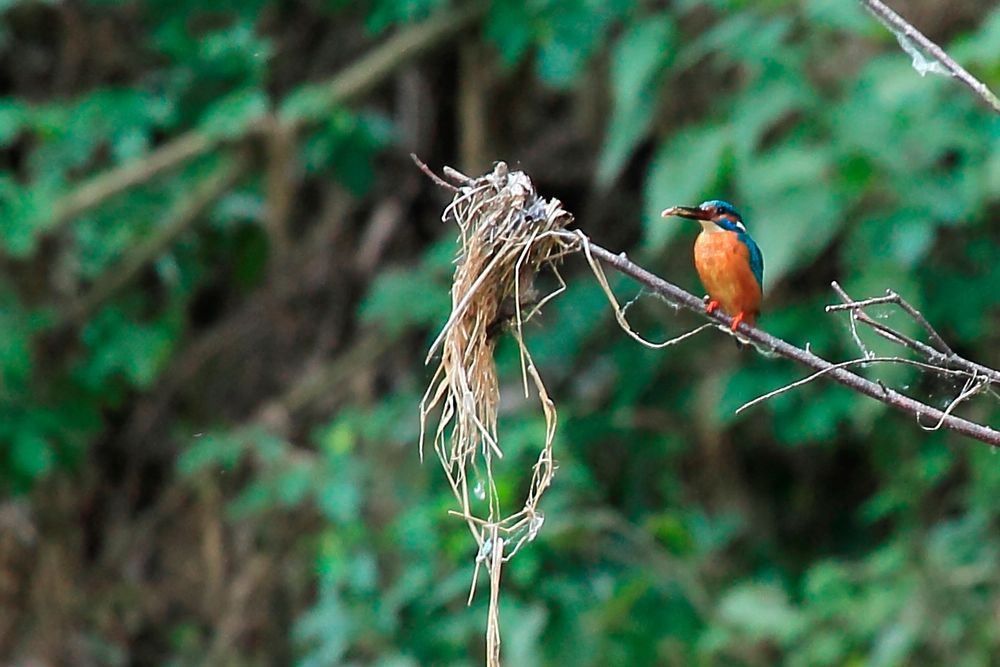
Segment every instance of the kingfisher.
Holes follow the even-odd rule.
[[[662,217],[678,216],[699,221],[703,229],[694,243],[694,263],[700,278],[709,295],[706,311],[711,313],[720,308],[732,318],[730,328],[735,333],[742,321],[752,326],[756,323],[762,298],[763,258],[759,247],[748,233],[741,215],[733,205],[721,200],[708,200],[696,207],[677,206],[666,209],[661,213]]]

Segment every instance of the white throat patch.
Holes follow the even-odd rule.
[[[729,231],[721,227],[713,221],[705,220],[699,220],[704,232],[711,233]],[[746,231],[745,225],[739,221],[733,221],[733,224],[741,231],[745,233]]]
[[[720,227],[712,221],[706,220],[699,220],[703,230],[706,233],[714,233],[727,231]]]

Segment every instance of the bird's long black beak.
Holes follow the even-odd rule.
[[[663,210],[660,216],[665,218],[675,216],[698,220],[712,220],[709,212],[699,207],[693,207],[677,206]]]

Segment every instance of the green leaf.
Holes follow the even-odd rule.
[[[313,488],[314,480],[314,466],[309,462],[297,461],[291,463],[287,468],[281,472],[275,483],[276,497],[279,503],[286,507],[292,507],[301,503]]]
[[[745,157],[757,150],[768,131],[788,124],[783,122],[794,112],[803,109],[810,109],[817,101],[815,94],[802,80],[783,77],[763,80],[733,99],[727,106],[729,113],[727,124],[731,129],[734,144],[739,148],[740,155]]]
[[[805,147],[790,143],[778,149],[742,160],[738,167],[738,188],[744,195],[741,202],[748,229],[762,250],[765,264],[765,291],[788,272],[812,260],[834,237],[845,222],[842,199],[831,188],[817,188],[816,184],[828,180],[829,158],[817,147]]]
[[[113,161],[118,162],[130,159],[145,151],[152,132],[167,123],[173,115],[173,105],[159,96],[140,89],[124,88],[96,89],[68,105],[55,105],[34,109],[29,118],[31,126],[44,140],[31,155],[31,166],[42,182],[59,177],[72,178],[74,170],[94,167],[95,154],[110,146]]]
[[[450,299],[444,282],[427,273],[402,270],[389,270],[379,275],[366,298],[362,302],[359,312],[362,321],[381,324],[387,336],[395,336],[412,326],[440,326],[446,321],[450,308]]]
[[[6,98],[0,100],[0,147],[4,147],[9,146],[22,130],[25,126],[28,113],[26,106],[14,99]]]
[[[876,33],[882,29],[873,17],[862,9],[860,3],[844,2],[837,0],[808,0],[804,5],[804,13],[809,25],[824,29],[837,30],[862,34],[871,34]]]
[[[659,215],[663,209],[675,205],[695,205],[713,193],[722,174],[723,158],[731,141],[724,127],[695,127],[682,130],[660,146],[653,160],[644,189],[644,211],[643,222],[645,230],[644,246],[648,252],[659,253],[684,222],[673,219],[665,220]]]
[[[567,88],[573,85],[590,56],[598,49],[606,31],[611,27],[623,8],[614,2],[591,3],[581,0],[558,0],[547,4],[541,4],[542,10],[536,22],[537,63],[538,75],[542,81],[557,88]]]
[[[164,321],[150,325],[143,325],[131,320],[118,308],[109,306],[105,308],[88,323],[83,331],[82,338],[91,354],[78,365],[75,372],[85,385],[97,389],[112,378],[120,376],[136,387],[147,387],[152,383],[170,356],[175,342],[173,324]]]
[[[393,127],[389,120],[377,114],[356,114],[338,109],[331,114],[329,119],[307,142],[303,151],[303,161],[307,173],[311,174],[330,169],[342,183],[357,195],[365,194],[374,185],[375,175],[374,160],[380,150],[389,144],[393,137]]]
[[[51,218],[54,197],[52,191],[43,183],[23,187],[7,176],[0,174],[0,246],[14,258],[23,258],[29,256],[35,249],[38,234],[44,230]]]
[[[355,480],[345,479],[339,474],[318,489],[316,499],[319,507],[326,517],[332,522],[345,523],[356,517],[362,504],[362,492]]]
[[[971,63],[985,67],[994,67],[1000,62],[996,46],[1000,41],[1000,7],[992,10],[982,22],[976,32],[960,40],[953,46],[948,49],[949,55],[968,68]]]
[[[215,137],[233,138],[241,135],[255,122],[260,120],[267,112],[270,104],[264,92],[258,89],[245,89],[233,93],[221,99],[209,107],[202,116],[200,127],[208,136]]]
[[[34,353],[32,347],[32,335],[44,325],[44,319],[37,312],[33,313],[20,304],[15,295],[5,293],[7,289],[0,289],[0,341],[4,341],[0,347],[0,397],[17,395],[28,389],[34,366]]]
[[[674,27],[669,18],[664,15],[644,19],[635,24],[619,40],[612,54],[610,74],[613,100],[613,112],[597,170],[597,182],[603,186],[609,185],[618,175],[637,144],[647,133],[655,108],[658,75],[669,61],[673,51]]]
[[[182,57],[196,56],[201,61],[195,71],[208,71],[212,76],[230,78],[246,83],[261,83],[260,78],[267,70],[267,66],[273,53],[273,48],[269,39],[257,34],[251,21],[234,21],[231,27],[214,32],[202,37],[195,42],[196,49],[189,55],[190,47],[185,43],[180,43]]]
[[[434,12],[447,4],[446,0],[377,0],[368,14],[367,25],[371,32],[378,33],[393,25],[412,23],[426,18]]]
[[[232,470],[245,455],[248,443],[248,438],[238,433],[195,433],[191,435],[177,461],[177,469],[181,475],[190,476],[209,469]]]
[[[509,67],[519,62],[533,41],[534,18],[529,11],[530,4],[515,0],[497,0],[491,3],[485,29],[487,37],[496,45],[502,62]]]
[[[14,473],[25,477],[30,480],[38,479],[51,471],[54,458],[51,444],[47,439],[37,432],[22,427],[16,434],[9,453],[11,467]]]
[[[804,620],[799,613],[791,604],[785,592],[775,584],[747,583],[738,586],[726,592],[719,603],[718,612],[721,620],[751,640],[771,639],[781,643],[787,643],[797,637],[805,628]]]

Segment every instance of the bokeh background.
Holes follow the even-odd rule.
[[[845,318],[822,313],[836,279],[856,298],[896,290],[917,305],[962,355],[1000,365],[1000,125],[987,106],[946,77],[918,75],[892,35],[853,2],[697,0],[269,1],[5,0],[0,12],[0,663],[19,665],[474,665],[483,663],[486,589],[467,607],[475,549],[434,458],[418,459],[418,402],[431,374],[422,357],[447,316],[456,229],[439,218],[448,197],[415,169],[407,154],[478,175],[500,159],[529,173],[542,195],[559,197],[592,239],[699,293],[690,250],[696,226],[657,218],[660,208],[721,196],[740,207],[766,258],[765,329],[837,361],[857,356]],[[734,407],[805,373],[788,362],[736,349],[729,337],[709,332],[667,351],[649,351],[622,334],[583,260],[569,257],[563,266],[569,289],[529,327],[528,344],[561,414],[554,452],[560,469],[542,504],[545,527],[505,569],[501,615],[507,665],[987,665],[1000,654],[1000,458],[982,444],[934,431],[829,383],[817,382],[736,416]],[[994,88],[1000,87],[1000,11],[987,0],[897,0],[894,7]],[[520,398],[516,348],[505,339],[497,351],[504,393],[498,485],[511,508],[519,507],[545,424],[536,402]],[[690,330],[699,320],[646,296],[630,307],[632,323],[650,338]],[[864,371],[937,406],[946,406],[961,387],[900,367]],[[997,400],[986,396],[959,411],[973,420],[1000,425]],[[636,284],[614,279],[621,300],[640,295]],[[899,328],[910,324],[888,308],[872,311]]]

